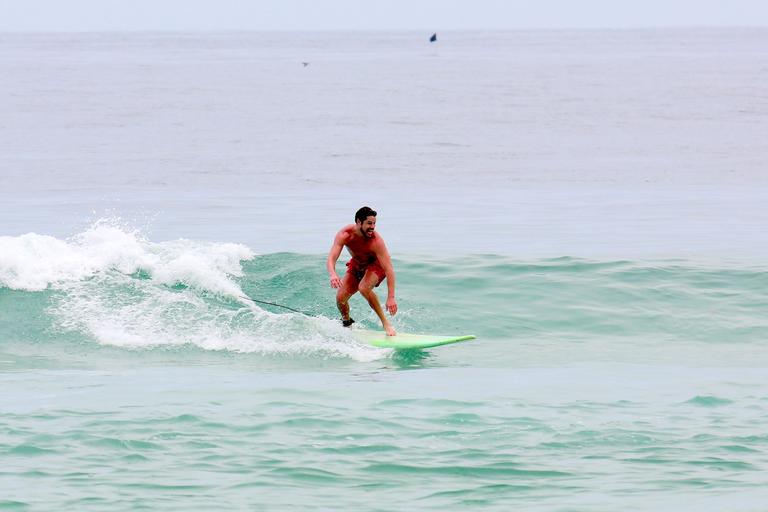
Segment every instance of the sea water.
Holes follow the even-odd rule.
[[[768,264],[767,208],[768,31],[761,29],[446,33],[432,46],[421,33],[234,33],[6,34],[0,36],[0,467],[0,510],[71,510],[763,510],[768,499]],[[398,352],[361,345],[340,324],[324,263],[333,235],[364,203],[378,209],[378,228],[395,260],[399,311],[392,321],[399,331],[477,335],[471,342],[424,351]],[[361,326],[375,328],[378,322],[361,298],[354,297],[351,312]]]

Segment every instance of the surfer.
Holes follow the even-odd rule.
[[[338,290],[336,297],[337,305],[342,317],[342,324],[347,328],[355,322],[350,316],[348,301],[352,295],[359,291],[380,319],[387,336],[395,336],[396,332],[384,314],[374,289],[386,278],[388,293],[385,306],[390,315],[394,316],[398,310],[395,298],[395,275],[390,256],[383,239],[375,230],[377,212],[365,205],[355,213],[355,224],[346,225],[336,234],[327,259],[327,268],[330,278],[331,287]],[[352,257],[346,265],[348,269],[342,280],[335,271],[336,262],[345,246]]]

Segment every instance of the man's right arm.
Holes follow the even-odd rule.
[[[335,266],[344,246],[345,236],[343,231],[339,231],[334,239],[334,241],[329,253],[327,261],[327,270],[329,274],[331,287],[334,288],[341,288],[342,283],[335,270]]]

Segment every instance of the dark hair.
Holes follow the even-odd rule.
[[[367,206],[364,206],[357,211],[355,215],[355,221],[360,221],[361,223],[365,221],[367,217],[372,216],[376,217],[377,212]]]

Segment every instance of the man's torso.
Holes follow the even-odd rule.
[[[377,261],[377,257],[375,251],[375,246],[377,242],[377,236],[375,232],[372,238],[368,238],[361,235],[357,232],[356,225],[351,225],[343,229],[347,235],[345,245],[352,258],[358,263],[362,265],[369,265]]]

